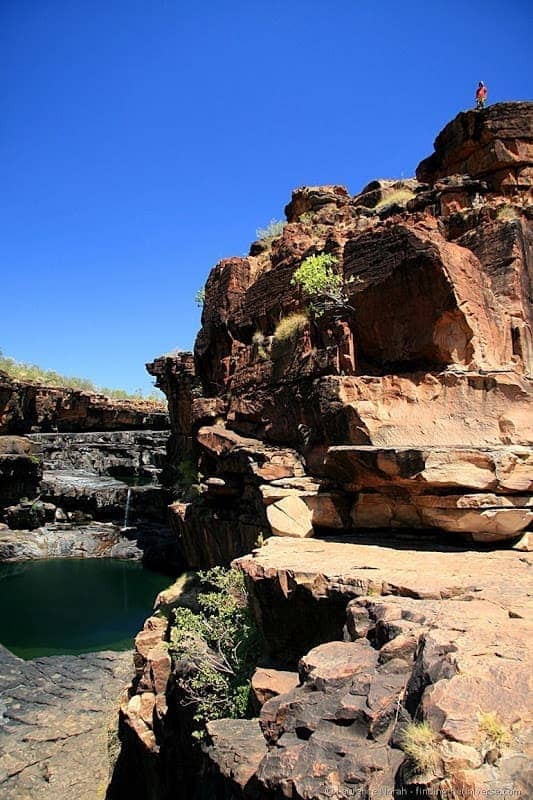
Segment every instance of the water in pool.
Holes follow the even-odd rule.
[[[171,578],[145,569],[137,562],[108,559],[53,559],[47,560],[0,564],[0,643],[24,659],[60,654],[76,654],[106,649],[123,650],[133,647],[133,638],[149,615],[158,592],[169,585]]]

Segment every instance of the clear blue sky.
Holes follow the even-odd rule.
[[[131,389],[149,386],[143,362],[176,347],[191,347],[200,320],[193,296],[219,258],[246,253],[258,227],[280,217],[294,187],[305,184],[343,183],[354,193],[372,178],[410,176],[420,160],[431,152],[434,136],[457,112],[470,106],[477,81],[483,79],[489,87],[489,101],[531,98],[532,11],[527,0],[412,0],[376,2],[357,0],[188,0],[0,0],[0,274],[0,348],[7,354],[104,384]]]

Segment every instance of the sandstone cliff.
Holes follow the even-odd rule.
[[[43,386],[25,381],[14,380],[5,373],[0,372],[0,434],[61,431],[92,431],[143,429],[163,429],[168,427],[168,417],[164,405],[144,400],[117,400],[104,395],[75,389]]]
[[[260,719],[212,722],[203,796],[178,767],[187,757],[182,714],[172,700],[173,663],[165,648],[167,621],[154,616],[138,639],[137,678],[122,706],[123,719],[139,758],[137,797],[170,797],[178,785],[196,797],[304,798],[394,796],[468,797],[491,790],[529,797],[527,761],[531,746],[527,584],[531,561],[521,555],[532,520],[531,379],[533,362],[532,273],[533,104],[507,103],[458,115],[437,137],[434,154],[420,164],[416,180],[372,182],[354,197],[342,186],[297,188],[286,209],[287,223],[280,236],[252,243],[248,257],[221,260],[208,276],[202,322],[193,353],[158,359],[147,367],[169,399],[172,433],[166,479],[179,489],[170,513],[189,565],[198,568],[233,561],[245,572],[255,613],[264,633],[270,663],[293,671],[292,684],[260,671],[254,683]],[[305,258],[323,253],[335,256],[344,301],[324,304],[320,316],[292,277]],[[425,725],[431,758],[417,768],[404,743],[413,721]],[[298,314],[298,321],[281,335],[280,323]]]

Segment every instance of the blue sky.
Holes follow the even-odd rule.
[[[489,102],[531,98],[532,13],[526,0],[437,0],[370,3],[359,0],[257,0],[190,0],[0,0],[0,274],[0,349],[16,358],[120,388],[150,388],[143,362],[172,349],[192,347],[200,316],[193,297],[219,258],[246,253],[257,228],[282,215],[292,189],[302,184],[343,183],[354,193],[372,178],[411,176],[418,162],[431,152],[435,135],[448,120],[470,105],[479,78],[489,87]]]

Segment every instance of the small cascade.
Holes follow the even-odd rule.
[[[132,488],[130,486],[128,489],[125,508],[123,527],[122,530],[127,530],[129,525],[129,518],[131,503],[132,492]]]

